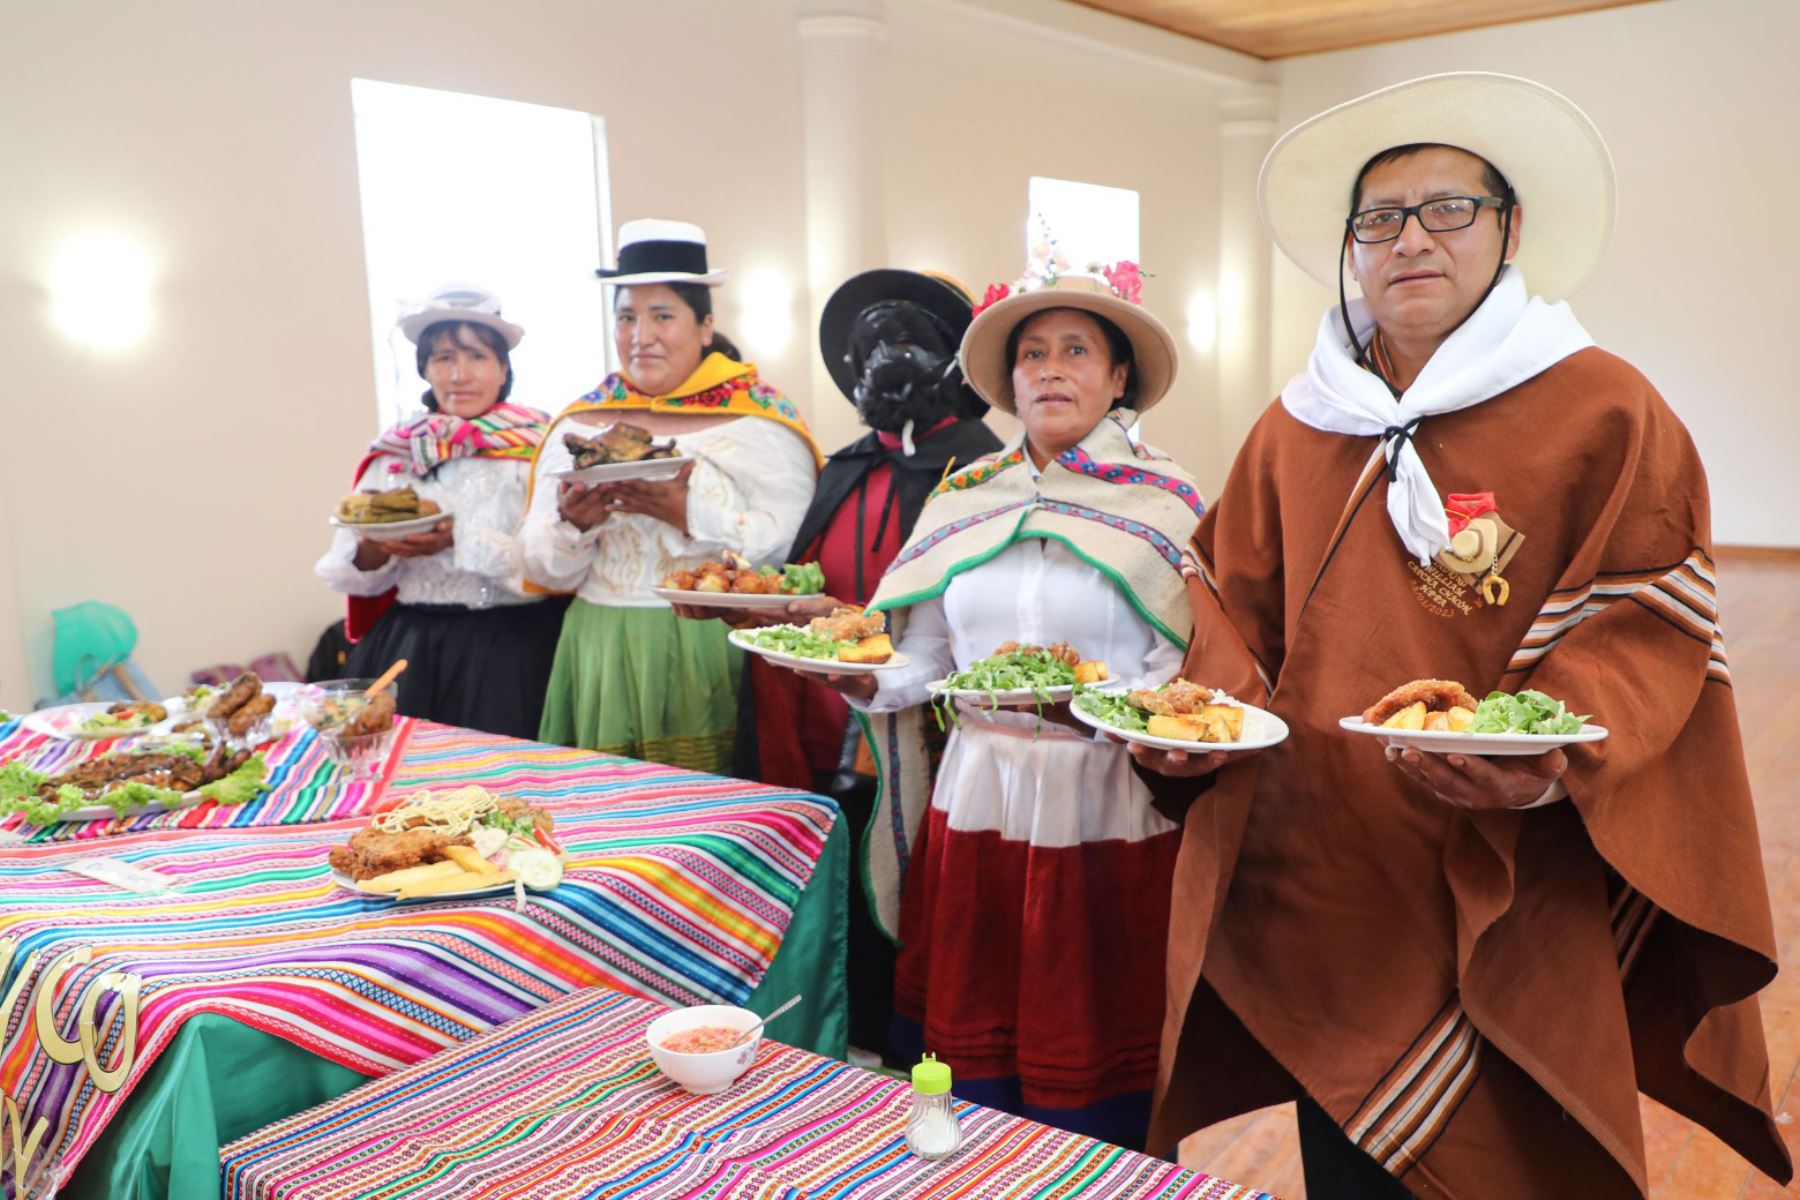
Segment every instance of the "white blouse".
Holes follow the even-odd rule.
[[[1142,619],[1116,585],[1058,541],[1035,538],[1018,541],[987,562],[957,575],[939,598],[910,606],[896,649],[909,660],[906,666],[875,673],[879,691],[866,706],[868,711],[892,712],[928,701],[926,685],[991,654],[1007,640],[1046,646],[1058,641],[1070,644],[1086,659],[1105,661],[1112,677],[1132,686],[1153,686],[1176,676],[1184,656],[1181,649]],[[1022,710],[982,715],[1001,723],[1036,724],[1035,712]]]
[[[353,565],[357,547],[355,534],[338,528],[329,549],[314,570],[334,591],[357,596],[374,596],[396,587],[402,604],[458,605],[476,609],[533,602],[543,597],[523,592],[523,555],[518,533],[524,516],[529,463],[518,459],[460,458],[444,461],[429,479],[418,480],[408,473],[392,474],[388,469],[399,460],[384,455],[373,460],[355,486],[390,487],[397,480],[411,484],[421,497],[434,500],[454,516],[454,542],[451,548],[428,557],[407,559],[396,557],[372,571],[360,571]]]
[[[634,513],[616,513],[583,532],[559,516],[557,480],[543,473],[572,467],[572,457],[562,441],[561,423],[554,424],[538,458],[538,478],[522,534],[526,575],[535,583],[561,591],[573,590],[589,603],[622,607],[667,606],[649,591],[673,570],[690,568],[729,549],[757,564],[778,564],[789,551],[812,498],[817,472],[816,460],[806,440],[775,421],[746,416],[673,438],[684,456],[696,461],[688,480],[688,535],[656,517]]]

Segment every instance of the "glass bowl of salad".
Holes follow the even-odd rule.
[[[302,716],[315,731],[333,762],[349,769],[352,779],[372,778],[379,773],[392,743],[397,707],[397,685],[391,684],[373,697],[367,692],[374,679],[363,678],[324,681],[302,687],[294,698]]]

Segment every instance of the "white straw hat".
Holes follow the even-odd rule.
[[[524,327],[502,319],[499,297],[485,289],[470,284],[442,284],[432,294],[402,315],[397,322],[398,328],[409,341],[416,345],[426,329],[434,324],[452,321],[487,326],[501,334],[509,350],[515,349],[524,336]]]
[[[597,269],[596,274],[606,284],[617,286],[656,283],[692,283],[713,287],[723,283],[728,276],[727,270],[709,270],[706,236],[702,228],[692,223],[655,219],[640,219],[627,222],[620,227],[617,267]]]
[[[1483,157],[1506,177],[1526,217],[1515,262],[1533,292],[1551,301],[1571,295],[1593,276],[1609,243],[1616,216],[1616,181],[1610,152],[1594,123],[1568,98],[1535,81],[1497,73],[1461,72],[1428,76],[1381,89],[1318,114],[1284,134],[1267,154],[1258,181],[1259,212],[1266,228],[1283,253],[1314,279],[1335,289],[1352,188],[1363,165],[1386,149],[1418,143],[1442,143]]]

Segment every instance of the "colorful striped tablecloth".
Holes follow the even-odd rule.
[[[222,1151],[225,1200],[389,1200],[474,1200],[479,1197],[561,1200],[630,1196],[651,1200],[934,1200],[1272,1200],[1267,1194],[987,1108],[958,1104],[965,1144],[952,1158],[934,1164],[911,1156],[903,1145],[909,1085],[766,1040],[751,1070],[725,1093],[700,1098],[683,1092],[655,1068],[645,1047],[645,1028],[663,1008],[601,988],[565,998],[468,1043],[237,1141]]]
[[[0,1089],[21,1105],[29,1127],[41,1115],[51,1122],[44,1149],[71,1170],[188,1016],[221,1013],[370,1075],[407,1065],[577,989],[606,984],[676,1004],[744,1001],[768,968],[838,813],[830,801],[756,784],[421,723],[396,774],[396,793],[475,782],[549,806],[570,861],[562,885],[516,909],[512,896],[395,903],[342,890],[331,880],[326,851],[364,823],[362,819],[293,826],[206,829],[160,828],[109,837],[97,851],[178,880],[176,891],[148,896],[116,890],[60,868],[97,850],[93,842],[0,846],[0,937],[16,947],[0,995],[17,986],[27,1018],[45,987],[48,965],[69,951],[89,946],[92,960],[70,966],[46,1000],[64,1037],[73,1037],[81,997],[105,971],[132,972],[143,980],[135,1059],[122,1089],[110,1095],[97,1090],[83,1065],[52,1062],[29,1020],[13,1019],[0,1042]],[[107,992],[98,1009],[98,1028],[109,1030],[119,997]],[[118,1054],[116,1029],[99,1046],[106,1065]]]
[[[379,806],[389,779],[402,759],[416,722],[403,717],[397,722],[394,740],[380,771],[372,778],[352,782],[346,769],[333,764],[317,734],[309,728],[298,728],[261,750],[269,767],[269,787],[258,798],[242,805],[222,806],[209,800],[188,808],[134,817],[60,823],[45,827],[33,826],[16,813],[0,819],[0,845],[18,842],[75,841],[145,830],[235,828],[326,821],[369,814]],[[43,774],[55,774],[88,759],[131,745],[129,738],[91,740],[59,739],[28,731],[17,721],[0,724],[0,763],[16,761]]]

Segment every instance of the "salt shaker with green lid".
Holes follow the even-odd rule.
[[[951,1069],[948,1064],[939,1062],[933,1054],[927,1054],[911,1071],[912,1093],[905,1135],[908,1148],[914,1155],[929,1160],[943,1159],[954,1153],[961,1145],[961,1131],[953,1106]]]

